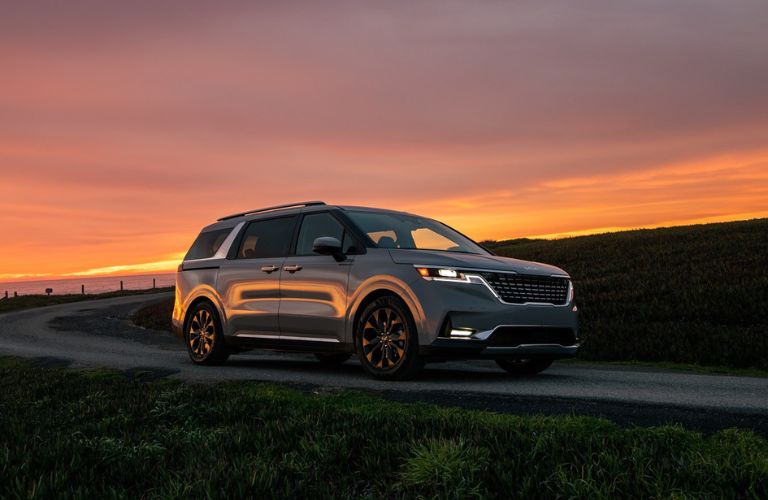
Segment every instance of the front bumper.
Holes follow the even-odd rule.
[[[422,307],[419,336],[420,354],[426,357],[441,358],[523,358],[535,357],[562,358],[575,356],[579,346],[578,310],[571,294],[567,303],[560,305],[540,303],[511,304],[500,301],[487,286],[481,283],[470,282],[458,283],[431,281],[420,279],[410,285]],[[454,329],[468,332],[460,337],[451,336]]]
[[[536,358],[557,359],[575,356],[580,346],[577,330],[567,328],[520,326],[500,326],[491,330],[477,333],[470,338],[439,337],[428,345],[420,346],[419,352],[423,357],[442,359],[460,358],[465,359],[523,359]]]

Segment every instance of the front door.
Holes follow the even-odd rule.
[[[217,290],[224,303],[225,311],[228,321],[228,334],[239,337],[277,340],[279,336],[278,314],[280,303],[280,280],[281,272],[289,247],[297,217],[288,216],[253,221],[248,224],[239,240],[236,252],[221,265],[217,281]]]
[[[349,256],[344,262],[337,262],[332,256],[315,254],[312,250],[314,239],[321,237],[333,237],[338,239],[347,250],[351,247],[350,236],[339,221],[329,211],[304,215],[297,237],[295,255],[286,258],[282,266],[281,284],[280,327],[282,341],[308,341],[330,343],[342,343],[344,339],[348,279],[354,256]]]

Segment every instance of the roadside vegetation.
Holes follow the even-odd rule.
[[[144,328],[159,330],[163,330],[172,331],[172,325],[171,320],[174,304],[174,298],[163,300],[144,306],[134,313],[131,319],[135,324]]]
[[[758,220],[633,231],[551,240],[533,240],[525,239],[483,243],[500,255],[554,264],[567,270],[574,280],[584,342],[579,357],[589,360],[666,362],[742,368],[768,369],[768,226],[768,218]]]
[[[134,295],[148,294],[173,291],[175,287],[163,287],[151,289],[118,291],[95,294],[77,294],[43,295],[38,294],[32,295],[21,295],[17,297],[4,298],[0,298],[0,313],[9,312],[25,309],[52,305],[76,302],[88,300],[109,298]]]
[[[35,367],[9,358],[0,359],[0,498],[54,497],[91,498],[196,497],[238,498],[245,497],[294,498],[401,497],[644,498],[768,498],[768,441],[747,431],[729,430],[706,436],[677,427],[621,428],[607,421],[582,417],[526,417],[395,403],[355,392],[308,394],[280,386],[248,382],[197,385],[165,381],[144,382],[112,372],[85,372]]]

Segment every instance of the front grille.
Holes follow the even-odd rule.
[[[566,304],[568,297],[569,282],[568,278],[522,275],[506,273],[482,272],[483,277],[504,302],[511,303],[546,303],[558,305]]]
[[[522,344],[558,344],[564,346],[571,346],[576,344],[576,336],[573,330],[566,328],[530,327],[498,327],[488,340],[488,345],[492,347],[516,347]]]

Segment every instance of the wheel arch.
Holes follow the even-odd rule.
[[[226,332],[226,318],[223,312],[222,306],[218,300],[213,294],[206,290],[201,290],[193,296],[189,297],[188,302],[185,308],[182,324],[182,337],[184,336],[186,331],[191,312],[192,312],[197,305],[204,302],[208,302],[213,306],[217,313],[219,321],[223,331]]]
[[[417,330],[417,337],[424,330],[423,325],[424,313],[420,303],[416,297],[411,292],[408,287],[395,282],[385,282],[373,283],[367,286],[356,295],[351,302],[347,318],[347,340],[355,346],[355,330],[361,314],[367,305],[378,298],[385,296],[394,296],[403,302],[411,315]]]

